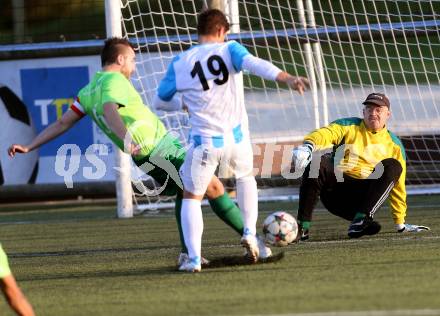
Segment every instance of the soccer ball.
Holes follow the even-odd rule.
[[[279,211],[271,214],[264,220],[263,225],[263,233],[265,242],[271,245],[280,247],[285,246],[292,242],[296,239],[298,232],[298,225],[296,219],[291,215],[283,211]]]

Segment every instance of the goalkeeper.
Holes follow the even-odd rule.
[[[26,316],[33,316],[34,312],[32,307],[18,286],[14,277],[10,270],[8,263],[7,257],[0,243],[0,286],[5,297],[7,301],[11,308],[15,311],[17,315]]]
[[[330,212],[351,222],[348,229],[348,237],[353,238],[358,238],[364,235],[373,235],[378,233],[381,228],[380,224],[373,220],[374,215],[389,195],[391,211],[397,232],[417,232],[430,229],[424,226],[406,224],[405,220],[407,207],[405,182],[406,172],[405,152],[401,141],[387,129],[386,124],[391,115],[389,99],[382,93],[370,93],[363,103],[363,118],[345,118],[337,120],[327,126],[314,131],[306,136],[303,144],[293,150],[293,156],[296,172],[304,170],[300,192],[298,215],[301,233],[298,237],[302,240],[308,239],[308,234],[312,219],[312,214],[319,197],[324,205]]]
[[[91,82],[80,91],[77,99],[60,119],[46,128],[27,146],[16,144],[9,147],[8,152],[11,157],[17,153],[26,153],[39,147],[65,132],[84,116],[89,114],[97,125],[118,147],[131,155],[136,165],[151,176],[161,185],[160,193],[169,196],[176,195],[175,213],[179,229],[182,252],[179,256],[178,262],[180,266],[187,258],[187,251],[182,234],[181,223],[182,184],[178,172],[185,156],[185,151],[178,139],[167,132],[165,127],[158,117],[143,104],[141,97],[129,80],[135,69],[135,53],[133,47],[126,39],[118,38],[113,38],[106,41],[101,54],[101,59],[103,71],[97,72]],[[243,222],[240,210],[224,191],[224,187],[217,177],[213,177],[206,194],[213,211],[226,223],[241,235],[243,231]],[[259,246],[263,248],[261,253],[270,257],[270,250],[260,241]]]

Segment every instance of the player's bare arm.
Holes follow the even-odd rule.
[[[119,138],[124,140],[127,134],[127,130],[118,111],[119,105],[115,103],[110,102],[103,105],[104,118],[108,126]],[[140,150],[140,146],[133,143],[131,143],[129,148],[130,154],[134,155],[138,154]]]
[[[11,307],[18,315],[23,316],[31,316],[35,315],[32,307],[18,286],[13,275],[9,275],[0,280],[1,288],[3,292],[8,303]]]
[[[14,157],[16,153],[27,153],[47,143],[53,139],[59,136],[68,130],[78,122],[82,117],[70,109],[64,113],[62,117],[55,122],[50,125],[46,128],[28,145],[16,144],[11,145],[8,149],[8,153],[10,157]]]
[[[310,87],[309,81],[307,78],[299,76],[293,76],[289,74],[286,72],[283,72],[279,73],[276,79],[277,82],[281,82],[286,84],[291,88],[294,90],[298,91],[299,95],[303,95],[304,91],[309,89]]]

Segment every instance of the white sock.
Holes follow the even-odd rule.
[[[198,257],[201,260],[201,244],[203,229],[203,220],[201,206],[201,202],[197,200],[193,199],[183,199],[182,202],[181,215],[181,219],[182,229],[186,246],[188,250],[188,254],[191,259]]]
[[[257,184],[255,178],[252,176],[237,179],[237,198],[239,206],[241,210],[244,224],[244,234],[249,234],[256,235],[256,226],[258,215],[258,199]]]

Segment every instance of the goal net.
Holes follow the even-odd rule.
[[[362,115],[362,102],[370,92],[383,92],[390,98],[392,114],[389,129],[401,138],[407,152],[407,183],[432,186],[440,183],[440,76],[440,26],[438,1],[378,0],[373,1],[293,0],[224,0],[218,1],[232,24],[231,32],[227,37],[242,43],[253,55],[269,60],[282,69],[296,75],[307,76],[312,82],[312,90],[302,96],[282,85],[244,74],[244,97],[249,116],[251,136],[254,144],[255,166],[260,186],[272,186],[282,183],[295,183],[295,179],[289,179],[291,149],[310,131],[338,118]],[[173,56],[197,43],[196,26],[198,13],[213,1],[153,1],[121,0],[122,17],[124,36],[130,39],[140,51],[134,83],[141,93],[146,103],[150,104],[159,82]],[[187,117],[183,112],[158,113],[169,128],[179,133],[184,141],[188,130]]]

